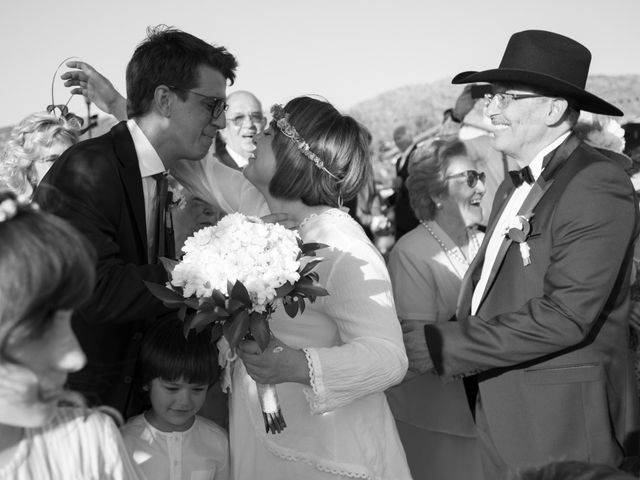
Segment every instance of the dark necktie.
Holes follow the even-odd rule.
[[[166,173],[161,173],[153,176],[156,181],[156,209],[157,213],[156,234],[156,240],[155,244],[156,250],[155,255],[151,258],[167,257],[173,259],[175,258],[175,249],[172,218],[169,207],[171,200],[172,193],[168,191],[168,178]]]
[[[534,184],[535,180],[529,166],[525,166],[525,167],[519,170],[509,171],[509,174],[514,185],[517,189],[519,187],[525,182],[529,184]]]

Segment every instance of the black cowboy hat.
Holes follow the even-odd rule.
[[[499,67],[495,69],[480,71],[466,71],[458,74],[452,79],[452,84],[462,84],[478,82],[499,82],[523,84],[538,88],[545,92],[570,100],[576,108],[590,112],[614,116],[623,116],[623,111],[604,100],[584,90],[592,55],[587,48],[570,38],[551,32],[539,30],[528,30],[512,34]]]

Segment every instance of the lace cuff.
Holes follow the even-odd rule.
[[[322,378],[322,367],[316,351],[310,348],[302,348],[306,358],[309,371],[310,387],[305,386],[303,390],[312,414],[318,414],[323,413],[323,406],[324,402],[322,400],[326,395],[326,390]]]

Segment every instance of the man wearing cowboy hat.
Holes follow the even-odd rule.
[[[632,366],[627,346],[629,290],[633,245],[639,225],[637,204],[629,178],[619,166],[576,138],[571,131],[581,110],[608,115],[623,115],[619,109],[584,90],[591,56],[584,46],[560,34],[531,30],[512,35],[498,69],[458,74],[452,83],[490,82],[494,93],[486,95],[486,113],[496,130],[492,145],[524,168],[505,180],[497,192],[485,240],[463,282],[457,310],[457,321],[420,327],[404,326],[411,369],[422,371],[432,368],[445,379],[465,377],[482,447],[483,464],[487,480],[505,478],[510,470],[546,463],[555,459],[591,461],[618,466],[625,457],[637,455],[638,412]]]

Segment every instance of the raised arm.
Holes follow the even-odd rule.
[[[62,74],[61,77],[66,87],[73,87],[70,93],[82,95],[93,103],[101,110],[114,116],[119,120],[127,120],[126,104],[126,100],[114,87],[110,81],[88,63],[80,61],[73,60],[66,63],[67,67],[75,69]]]

